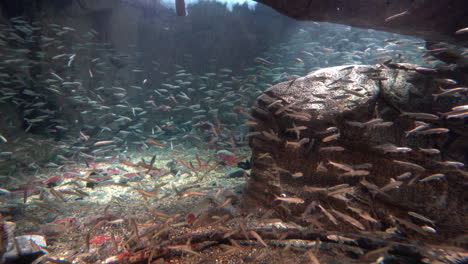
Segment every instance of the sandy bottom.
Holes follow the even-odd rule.
[[[316,239],[285,239],[289,231],[309,233],[313,230],[286,223],[271,216],[271,212],[262,208],[248,213],[239,209],[242,192],[247,177],[230,178],[225,175],[230,171],[236,169],[236,165],[216,164],[220,162],[214,151],[176,146],[170,151],[164,151],[153,148],[144,152],[104,158],[84,164],[70,164],[59,169],[52,169],[28,182],[26,202],[23,189],[1,197],[3,205],[17,205],[9,214],[4,214],[4,219],[17,223],[16,235],[29,234],[45,235],[48,245],[41,263],[312,263],[376,263],[383,256],[385,251],[367,252],[353,244],[353,239],[340,238],[326,242]],[[235,153],[237,157],[248,155],[248,149],[236,149]],[[61,176],[58,181],[48,182],[56,175]],[[147,170],[155,154],[153,169]],[[122,164],[121,159],[140,166]]]

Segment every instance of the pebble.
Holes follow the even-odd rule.
[[[234,169],[232,170],[228,172],[227,172],[225,176],[231,178],[240,178],[244,177],[245,176],[243,175],[248,173],[246,172],[242,169]]]

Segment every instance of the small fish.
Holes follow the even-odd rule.
[[[366,96],[358,92],[343,88],[344,91],[351,94],[356,96],[359,97],[364,97]]]
[[[287,197],[275,196],[275,200],[278,200],[286,202],[286,203],[301,204],[305,202],[302,198],[296,197]]]
[[[453,167],[464,167],[465,165],[464,163],[455,161],[443,161],[441,162],[436,162],[439,164],[444,166]]]
[[[152,158],[148,167],[148,169],[145,174],[148,175],[154,167],[153,168],[155,161],[156,157],[155,154]]]
[[[319,148],[319,152],[339,152],[347,150],[343,147],[339,146],[328,146],[326,147],[321,147]]]
[[[447,96],[456,95],[456,94],[468,91],[468,88],[462,87],[456,87],[458,88],[446,89],[448,90],[441,89],[443,92],[437,94],[433,94],[431,95],[435,98],[433,99],[436,100],[440,97],[443,96]]]
[[[251,229],[250,234],[251,234],[264,246],[267,248],[269,248],[268,246],[258,233],[252,230]]]
[[[331,97],[332,100],[339,100],[348,98],[352,95],[347,94],[345,95],[339,95]]]
[[[398,188],[404,183],[401,181],[396,181],[392,179],[394,181],[392,181],[388,184],[384,186],[381,188],[380,189],[381,192],[385,192],[396,188]]]
[[[468,111],[464,110],[466,111],[458,112],[457,110],[457,113],[448,114],[446,117],[446,119],[459,118],[463,118],[468,117]]]
[[[304,61],[303,60],[299,58],[295,58],[294,60],[299,63],[304,63]]]
[[[298,102],[292,102],[294,103],[283,105],[285,106],[282,106],[275,111],[274,114],[277,115],[278,115],[287,110],[288,110]]]
[[[295,172],[297,173],[293,173],[291,176],[294,178],[298,178],[303,177],[303,173],[301,172]]]
[[[371,173],[369,171],[365,170],[352,170],[354,171],[350,171],[342,174],[339,176],[350,176],[354,177],[361,176],[367,176]]]
[[[378,186],[375,185],[369,182],[368,182],[364,179],[363,178],[360,182],[360,184],[367,188],[368,190],[373,191],[379,191],[379,190]]]
[[[427,113],[422,113],[406,112],[402,112],[400,116],[403,116],[415,119],[430,120],[437,120],[440,118],[436,115],[435,115]]]
[[[124,165],[132,167],[137,167],[139,166],[129,161],[125,160],[120,160],[119,162]]]
[[[248,121],[244,122],[245,125],[250,126],[254,126],[258,125],[258,123],[253,121]]]
[[[456,36],[457,35],[468,33],[468,27],[466,27],[461,29],[460,29],[455,32]]]
[[[422,73],[436,73],[439,71],[436,69],[424,67],[417,67],[416,66],[415,71]]]
[[[431,155],[435,155],[440,154],[440,150],[433,148],[419,148],[419,151],[423,152],[423,153]]]
[[[267,138],[273,141],[280,142],[281,142],[281,140],[275,133],[270,130],[271,132],[272,133],[265,131],[260,132]]]
[[[338,217],[356,227],[361,230],[365,230],[365,229],[364,225],[354,218],[346,214],[345,214],[333,209],[331,209],[331,212],[338,216]]]
[[[429,127],[430,125],[424,122],[416,121],[415,124],[417,124],[417,127],[411,130],[405,132],[406,137],[410,136],[409,135],[425,129]]]
[[[164,147],[165,145],[151,138],[147,138],[146,141],[152,144],[160,147]]]
[[[402,180],[410,178],[412,176],[412,172],[406,172],[396,177],[398,181],[399,180]]]
[[[468,110],[468,105],[460,105],[462,106],[457,106],[452,108],[451,110],[456,111],[464,110]]]
[[[112,140],[106,140],[104,141],[98,141],[93,144],[93,146],[98,146],[110,144],[115,142]]]
[[[301,131],[305,130],[308,128],[305,126],[296,126],[293,122],[293,126],[292,128],[288,128],[286,131],[290,132],[294,132],[296,135],[297,139],[299,139]]]
[[[191,196],[205,196],[209,194],[207,193],[206,193],[195,191],[185,191],[182,196],[184,197]]]
[[[312,263],[313,264],[320,264],[320,262],[317,257],[313,254],[312,250],[308,250],[306,253],[306,254],[309,258]]]
[[[405,147],[398,147],[392,144],[391,144],[387,143],[389,144],[384,144],[376,146],[374,148],[382,150],[385,153],[404,153],[411,152],[412,150],[411,148]]]
[[[349,209],[357,214],[362,218],[370,222],[378,223],[378,222],[375,218],[371,217],[368,213],[358,208],[353,208],[355,207],[348,206],[348,210]]]
[[[442,79],[441,78],[437,78],[433,80],[436,81],[438,83],[452,85],[456,85],[457,83],[457,81],[450,79],[446,78]]]
[[[432,220],[426,217],[415,212],[410,212],[412,211],[408,212],[408,216],[409,215],[420,220],[428,223],[432,225],[433,226],[435,226],[435,222]]]
[[[434,180],[438,180],[443,178],[447,175],[444,174],[438,173],[437,174],[433,174],[426,177],[418,181],[422,182],[426,182]]]
[[[9,190],[2,188],[0,188],[0,193],[1,195],[10,194],[11,192]]]
[[[267,60],[260,57],[257,57],[253,60],[256,62],[267,64],[269,65],[273,65],[273,63]]]
[[[265,158],[269,157],[267,158],[272,158],[271,154],[269,153],[261,153],[258,157],[257,159],[261,159]]]
[[[134,189],[146,200],[149,197],[157,197],[158,195],[158,193],[154,192],[150,192],[142,189],[140,188],[136,188],[138,189]]]
[[[447,133],[451,130],[450,129],[444,128],[430,128],[432,129],[421,130],[414,133],[416,134],[425,135],[440,134]]]
[[[421,226],[422,229],[427,232],[432,233],[437,233],[437,231],[433,228],[427,225],[423,225],[425,226]]]
[[[329,164],[335,167],[349,172],[353,171],[355,170],[351,167],[347,165],[335,162],[329,161],[328,162]]]
[[[326,137],[322,139],[322,142],[326,142],[324,143],[328,142],[338,139],[340,137],[340,133],[337,133]]]
[[[319,204],[318,206],[327,217],[333,224],[338,225],[338,223],[337,219],[322,206]]]
[[[308,138],[302,138],[301,140],[297,141],[290,141],[286,140],[285,147],[299,148],[300,147],[305,144],[308,143],[310,139]]]
[[[402,166],[405,167],[420,171],[424,171],[427,170],[423,167],[417,164],[409,162],[397,160],[393,160],[393,162]]]

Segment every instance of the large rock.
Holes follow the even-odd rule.
[[[454,35],[456,31],[467,26],[468,18],[468,1],[464,0],[433,0],[419,1],[405,0],[393,1],[371,0],[257,0],[255,1],[265,4],[286,15],[301,20],[308,20],[330,22],[380,30],[415,36],[430,40],[437,40],[459,42],[468,40],[468,34],[464,34]]]
[[[453,86],[444,83],[444,73],[405,64],[387,64],[378,66],[344,66],[322,69],[297,79],[275,85],[260,95],[252,109],[252,115],[256,124],[252,126],[249,143],[253,149],[251,178],[247,187],[244,205],[253,208],[264,207],[272,209],[278,216],[303,225],[312,225],[329,230],[349,231],[354,229],[382,231],[390,227],[397,227],[402,231],[419,236],[441,239],[457,235],[468,223],[463,214],[466,210],[463,183],[467,174],[462,169],[468,143],[468,137],[463,119],[447,119],[443,113],[449,112],[451,107],[467,103],[466,94],[457,96],[438,96],[435,101],[432,94],[441,93],[439,87],[448,88]],[[427,124],[426,132],[408,132],[422,124]],[[438,231],[430,234],[432,228]]]

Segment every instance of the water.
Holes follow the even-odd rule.
[[[249,122],[254,122],[249,111],[259,94],[274,84],[292,80],[322,68],[343,65],[371,65],[388,61],[433,67],[441,63],[425,56],[423,41],[412,37],[327,23],[293,21],[262,5],[228,5],[209,1],[188,5],[188,17],[176,17],[173,9],[156,3],[119,1],[107,8],[91,6],[86,9],[77,6],[43,6],[40,12],[21,12],[8,8],[11,14],[3,15],[0,26],[0,136],[1,211],[3,219],[17,223],[16,234],[42,234],[48,239],[48,257],[63,259],[72,263],[100,263],[113,255],[128,256],[147,249],[147,255],[172,257],[176,263],[198,263],[216,258],[235,263],[298,263],[315,254],[281,250],[287,243],[277,237],[268,247],[259,235],[269,237],[260,228],[275,225],[293,230],[297,224],[281,220],[267,208],[258,208],[259,216],[248,215],[240,209],[243,191],[250,172]],[[222,240],[222,234],[232,233],[234,242],[222,242],[223,246],[211,246],[206,238],[194,237],[191,245],[189,233],[196,231]],[[314,239],[291,241],[300,252],[317,246]],[[168,242],[170,255],[155,248]],[[335,235],[328,242],[354,238]],[[322,259],[327,251],[326,247],[314,253]],[[347,254],[339,253],[337,259],[349,262]],[[238,169],[238,162],[244,162],[246,171]],[[342,216],[345,223],[354,222]],[[377,221],[369,215],[367,221]],[[342,247],[354,244],[348,241]],[[355,208],[361,216],[366,214]]]

